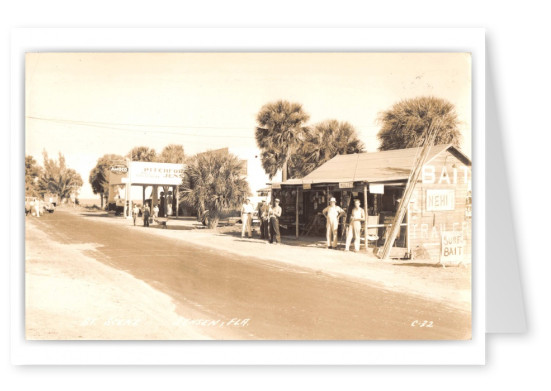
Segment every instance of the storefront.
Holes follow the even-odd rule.
[[[362,238],[364,245],[374,251],[383,246],[406,186],[419,148],[407,149],[348,155],[338,155],[302,179],[292,179],[282,183],[272,183],[273,197],[281,200],[283,214],[280,222],[286,234],[317,236],[325,236],[325,219],[322,212],[331,197],[335,197],[339,206],[348,212],[339,227],[339,234],[344,234],[346,222],[355,198],[360,200],[368,218],[364,224]],[[440,259],[446,242],[452,236],[461,241],[461,248],[452,250],[461,253],[462,258],[470,258],[471,222],[471,162],[462,152],[450,145],[433,146],[423,169],[422,175],[415,187],[407,212],[391,252],[391,257]]]
[[[137,199],[141,199],[141,207],[146,203],[151,207],[157,205],[159,209],[159,216],[178,216],[179,204],[179,185],[181,185],[185,168],[183,164],[125,161],[126,163],[116,164],[111,167],[109,179],[109,195],[108,206],[109,210],[120,209],[125,217],[131,218],[133,204]],[[141,187],[141,192],[137,195],[134,187]]]

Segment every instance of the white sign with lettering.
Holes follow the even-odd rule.
[[[384,194],[384,184],[369,184],[369,192],[372,194]]]
[[[449,169],[445,166],[438,169],[432,165],[425,165],[422,169],[422,184],[455,184],[462,183],[466,184],[470,181],[469,174],[469,168],[465,166],[456,167]]]
[[[455,209],[455,189],[426,189],[426,211],[449,211]]]
[[[130,162],[129,173],[130,182],[134,184],[145,184],[168,185],[177,185],[181,184],[185,168],[183,164],[164,163],[144,162]]]
[[[460,231],[441,231],[441,244],[442,248],[441,255],[441,261],[450,262],[460,262],[463,260],[464,252],[464,242],[463,233]]]

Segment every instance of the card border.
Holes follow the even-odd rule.
[[[17,205],[24,199],[23,161],[24,153],[24,52],[54,51],[59,52],[185,52],[231,51],[250,52],[470,52],[472,56],[472,101],[473,185],[472,339],[468,341],[334,341],[323,342],[301,341],[26,341],[24,333],[24,222],[17,206],[10,208],[10,353],[12,363],[18,365],[116,365],[375,365],[485,365],[485,156],[485,31],[481,28],[450,29],[420,28],[179,28],[171,29],[143,28],[23,28],[12,30],[10,53],[11,72],[10,93],[11,100],[10,163],[10,203]]]

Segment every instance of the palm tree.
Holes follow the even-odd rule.
[[[104,203],[104,199],[107,200],[109,196],[109,170],[115,163],[124,161],[122,156],[114,154],[107,154],[98,159],[96,166],[91,171],[89,177],[89,182],[92,188],[94,194],[100,194],[100,199],[101,207],[103,210]]]
[[[154,162],[157,156],[155,149],[150,148],[145,146],[139,146],[134,148],[125,156],[131,159],[131,161]]]
[[[290,162],[290,171],[294,177],[304,177],[321,165],[339,154],[349,154],[365,152],[365,147],[362,141],[359,140],[355,129],[349,122],[341,122],[333,119],[324,121],[313,126],[311,130],[308,134],[304,143],[300,146]]]
[[[261,151],[261,160],[263,168],[271,179],[280,168],[282,171],[283,181],[287,180],[288,172],[288,164],[289,160],[300,144],[304,141],[305,137],[308,132],[308,128],[302,125],[309,120],[309,115],[303,111],[301,104],[288,102],[280,99],[279,101],[266,104],[261,109],[257,116],[257,121],[258,125],[255,132],[255,136],[257,145]]]
[[[184,163],[185,157],[184,153],[184,149],[182,145],[174,144],[170,144],[163,148],[162,152],[160,154],[157,158],[157,162],[168,163],[177,163],[179,164]]]
[[[378,150],[385,150],[409,148],[419,146],[420,142],[426,131],[434,120],[438,119],[440,128],[436,137],[435,144],[452,144],[455,146],[459,146],[461,138],[458,128],[459,123],[454,105],[446,100],[434,97],[420,97],[412,99],[403,100],[393,105],[392,108],[379,114],[378,120],[383,125],[377,136],[381,144]]]
[[[59,152],[59,160],[49,159],[46,151],[43,151],[44,161],[44,167],[38,181],[38,190],[41,195],[48,193],[52,193],[58,196],[61,203],[64,200],[69,198],[72,193],[76,193],[83,184],[81,176],[73,169],[67,167],[66,165],[64,156]]]
[[[250,193],[249,185],[242,174],[242,161],[234,154],[209,151],[194,156],[188,160],[184,180],[182,202],[197,210],[199,214],[207,210],[209,211],[208,228],[216,228],[222,213],[240,207],[245,199]]]

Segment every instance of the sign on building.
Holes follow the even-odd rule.
[[[184,172],[184,165],[182,164],[165,163],[143,162],[130,162],[129,172],[130,176],[130,182],[134,184],[165,185],[178,185],[182,183],[182,179]]]
[[[442,231],[441,234],[441,263],[457,263],[463,261],[464,251],[464,242],[463,233],[460,231]]]
[[[354,186],[353,182],[343,182],[339,183],[339,188],[353,188]]]
[[[372,194],[384,194],[384,184],[369,184],[369,192]]]
[[[455,209],[455,189],[426,189],[426,211],[449,211]]]

